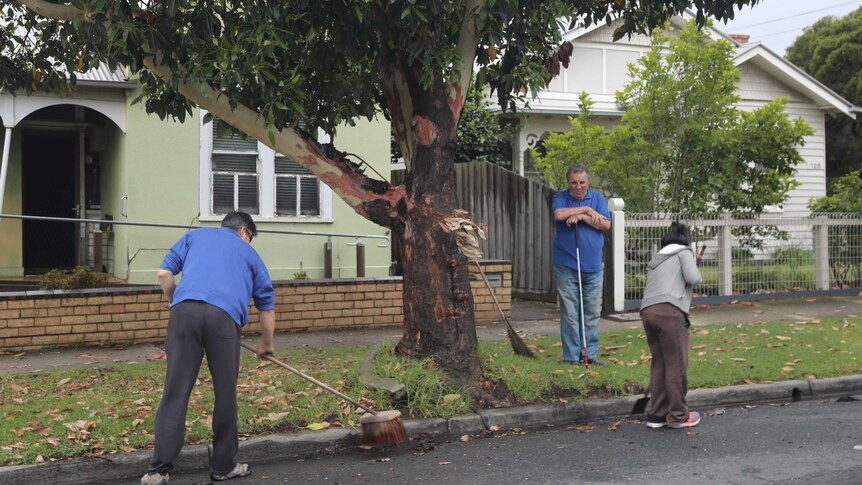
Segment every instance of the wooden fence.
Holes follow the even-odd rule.
[[[475,223],[487,224],[488,241],[481,241],[484,259],[512,261],[512,296],[519,298],[550,301],[556,301],[556,287],[553,280],[552,265],[552,247],[554,235],[554,227],[551,211],[551,202],[554,192],[552,188],[520,176],[513,172],[487,162],[455,163],[457,205],[469,211]],[[401,183],[404,179],[404,171],[392,171],[392,183]],[[393,260],[401,262],[397,242],[393,241]]]

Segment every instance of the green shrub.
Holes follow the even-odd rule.
[[[787,265],[793,268],[796,268],[804,264],[814,264],[814,255],[812,250],[808,250],[792,246],[778,248],[770,254],[770,263],[777,265]]]
[[[40,288],[45,290],[56,289],[71,289],[96,288],[108,286],[109,274],[95,271],[91,268],[83,266],[78,266],[74,270],[66,271],[55,269],[51,270],[43,275],[40,279]]]
[[[731,250],[731,259],[735,264],[742,263],[747,263],[753,261],[753,255],[750,249],[746,248],[734,247]]]

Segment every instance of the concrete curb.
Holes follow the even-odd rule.
[[[516,428],[533,429],[598,419],[630,416],[639,396],[623,397],[557,405],[535,405],[485,410],[447,419],[428,419],[406,420],[405,426],[410,436],[458,436],[496,429]],[[21,485],[43,482],[58,485],[86,483],[123,479],[136,479],[146,471],[151,454],[148,450],[93,458],[79,458],[35,465],[0,467],[0,484]],[[703,408],[770,402],[782,402],[835,397],[862,393],[862,375],[848,376],[807,381],[796,380],[765,384],[740,385],[714,389],[696,389],[689,392],[687,399],[690,407]],[[322,451],[358,445],[362,434],[357,430],[336,428],[319,431],[305,431],[291,434],[260,436],[240,443],[239,457],[244,463],[261,464],[280,460],[286,457],[308,456]],[[208,465],[207,447],[202,445],[184,446],[176,467],[177,473],[206,471]]]

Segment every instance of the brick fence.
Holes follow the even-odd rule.
[[[162,341],[165,337],[169,313],[166,302],[158,285],[142,287],[33,291],[0,294],[0,350],[27,350],[78,345],[107,345],[121,343]],[[277,331],[293,331],[393,326],[402,324],[402,279],[397,277],[319,280],[295,280],[275,282],[276,296]],[[482,261],[482,268],[491,281],[497,300],[508,317],[511,311],[511,263],[507,261]],[[493,299],[475,266],[471,265],[471,280],[476,320],[482,323],[501,320]],[[250,313],[250,327],[245,332],[259,332],[257,311],[252,307]]]

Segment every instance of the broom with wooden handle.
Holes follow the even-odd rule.
[[[408,440],[408,436],[401,417],[401,413],[396,410],[376,411],[293,367],[269,355],[265,355],[261,357],[293,373],[367,412],[359,419],[362,431],[362,443],[361,447],[366,449],[376,446],[401,443]],[[239,342],[242,347],[257,355],[256,350],[243,342]]]
[[[507,333],[511,344],[515,353],[522,356],[529,357],[535,357],[532,351],[516,332],[501,307],[496,297],[478,260],[474,260],[477,267],[488,290],[491,295],[496,306],[507,326]]]

